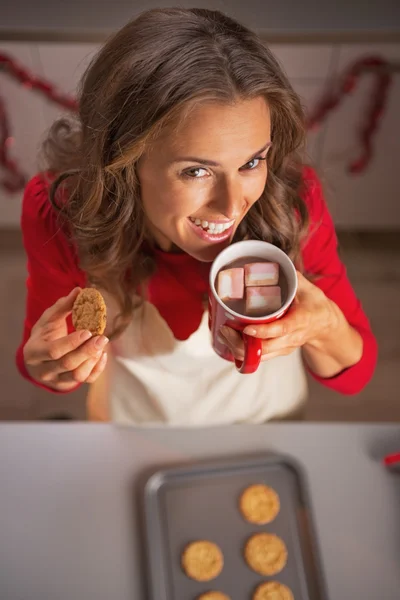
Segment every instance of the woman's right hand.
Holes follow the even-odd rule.
[[[107,354],[104,350],[109,340],[104,336],[93,336],[89,331],[81,330],[68,334],[66,319],[72,310],[74,302],[81,289],[76,287],[68,296],[61,298],[52,306],[46,310],[32,329],[30,338],[26,343],[23,350],[24,360],[27,371],[34,380],[58,391],[69,391],[73,389],[80,383],[93,383],[104,369],[107,359]]]

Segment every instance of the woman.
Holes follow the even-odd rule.
[[[334,228],[314,172],[302,164],[304,120],[300,102],[272,54],[253,33],[217,11],[166,9],[145,12],[110,39],[96,57],[84,77],[79,100],[79,122],[74,126],[64,120],[54,125],[45,144],[49,171],[32,179],[25,191],[22,226],[28,259],[28,294],[24,338],[17,355],[20,372],[36,384],[58,392],[68,392],[84,381],[91,384],[90,406],[98,418],[140,424],[188,425],[247,422],[257,423],[290,415],[300,407],[306,396],[305,365],[320,383],[348,395],[360,391],[372,375],[376,360],[376,343],[337,254]],[[205,306],[210,262],[231,242],[249,238],[270,241],[286,251],[301,272],[295,306],[278,323],[254,327],[252,334],[263,339],[263,362],[255,375],[243,376],[211,350]],[[107,337],[72,331],[69,315],[80,286],[96,286],[106,298],[108,314]],[[235,356],[241,357],[243,350],[240,336],[228,328],[220,332]]]

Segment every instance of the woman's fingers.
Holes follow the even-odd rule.
[[[262,360],[268,360],[276,356],[282,355],[286,355],[292,352],[296,347],[301,346],[302,337],[301,336],[301,332],[295,332],[297,333],[277,338],[275,338],[262,341]],[[220,331],[221,340],[222,340],[232,353],[235,358],[240,359],[244,359],[244,344],[240,333],[228,327],[222,327]]]
[[[66,317],[70,314],[76,299],[81,289],[76,287],[69,295],[61,298],[45,311],[34,326],[30,337],[24,347],[24,360],[27,371],[33,379],[59,391],[69,391],[81,383],[94,381],[104,368],[107,359],[103,357],[105,347],[109,340],[104,336],[94,336],[88,331],[77,331],[67,334],[67,326]]]
[[[75,350],[64,355],[57,360],[43,361],[38,367],[38,371],[43,381],[55,381],[58,375],[65,373],[71,373],[75,372],[86,362],[90,360],[95,364],[101,357],[104,348],[109,340],[103,336],[96,336]]]
[[[276,354],[284,354],[288,348],[291,352],[292,350],[303,345],[304,335],[302,331],[297,331],[292,334],[287,335],[282,337],[265,340],[262,341],[263,354],[269,355]]]
[[[222,341],[229,349],[233,355],[237,359],[244,359],[244,347],[243,340],[240,334],[236,331],[229,327],[225,326],[220,329],[220,334]]]
[[[85,383],[90,375],[92,371],[99,359],[100,358],[92,358],[85,361],[78,367],[75,370],[61,373],[57,376],[57,381],[62,383],[75,382],[75,384],[81,383]]]
[[[93,383],[100,375],[103,372],[107,362],[107,352],[103,352],[102,356],[101,357],[96,364],[92,370],[90,374],[86,380],[86,383]]]
[[[292,348],[288,347],[281,351],[277,352],[273,352],[269,354],[263,354],[260,361],[264,362],[269,361],[280,356],[286,356],[292,353],[295,349],[296,348]]]
[[[47,384],[54,384],[53,387],[62,390],[72,389],[81,383],[93,383],[102,372],[104,370],[107,360],[107,353],[103,352],[99,357],[87,359],[79,365],[76,369],[56,374],[54,372],[50,372],[41,374],[41,380]]]
[[[267,339],[283,337],[295,332],[308,324],[308,315],[295,304],[288,312],[288,313],[279,319],[270,323],[257,325],[249,325],[244,329],[244,333],[253,337],[257,337],[263,339]]]
[[[83,344],[93,336],[88,330],[83,331],[75,331],[68,335],[52,341],[47,341],[37,336],[31,339],[26,345],[24,352],[25,362],[34,365],[49,361],[55,362],[60,360],[65,356],[69,355],[79,348]]]
[[[87,343],[73,351],[61,357],[55,364],[55,372],[60,373],[74,371],[80,367],[85,362],[89,360],[94,360],[96,363],[100,358],[104,349],[108,342],[108,338],[104,336],[96,336],[87,342]]]
[[[51,306],[45,310],[35,325],[33,329],[48,327],[51,324],[56,324],[61,321],[65,321],[65,319],[71,312],[75,301],[82,288],[76,287],[67,296],[60,298]]]

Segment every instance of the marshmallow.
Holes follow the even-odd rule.
[[[218,275],[217,290],[218,295],[223,301],[230,300],[238,300],[244,297],[244,268],[232,268],[220,271]]]
[[[282,305],[281,294],[281,288],[278,286],[265,286],[261,287],[250,287],[246,288],[246,314],[250,316],[263,316],[274,312],[280,309]]]
[[[266,262],[254,263],[246,264],[244,268],[245,272],[245,286],[275,286],[278,284],[279,276],[279,267],[278,263]]]

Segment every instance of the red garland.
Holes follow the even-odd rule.
[[[30,73],[19,65],[19,64],[6,54],[0,53],[0,68],[3,68],[11,77],[19,82],[28,89],[32,89],[41,93],[50,101],[62,107],[75,112],[78,110],[78,105],[76,99],[70,96],[59,93],[54,86],[44,79],[35,76]]]
[[[45,80],[35,76],[30,73],[10,57],[6,54],[0,53],[0,68],[13,79],[20,83],[25,87],[36,91],[42,94],[45,98],[61,107],[74,112],[78,111],[78,105],[76,100],[72,97],[59,93],[54,86]],[[24,188],[26,182],[26,178],[16,162],[10,156],[9,149],[13,140],[10,134],[9,119],[8,119],[4,102],[0,99],[0,166],[7,172],[7,177],[1,179],[0,184],[4,189],[10,192],[17,192]]]
[[[370,56],[359,60],[352,65],[345,74],[341,84],[337,90],[330,90],[321,100],[309,118],[307,124],[307,129],[314,129],[320,125],[331,111],[336,109],[346,95],[353,92],[362,74],[371,72],[375,74],[375,83],[371,98],[371,102],[364,122],[358,133],[359,141],[361,149],[359,158],[351,162],[347,169],[353,174],[358,174],[364,172],[372,157],[372,140],[377,131],[386,107],[389,87],[392,81],[392,77],[389,72],[390,66],[388,62],[376,56]]]
[[[354,91],[357,83],[363,73],[368,72],[375,72],[375,86],[373,91],[370,105],[364,123],[359,132],[359,138],[361,149],[360,157],[349,165],[349,171],[354,174],[364,172],[372,157],[372,140],[377,131],[385,109],[390,85],[392,80],[389,70],[390,66],[388,62],[378,57],[370,56],[355,62],[344,75],[342,82],[337,90],[331,90],[324,96],[308,119],[307,124],[307,129],[314,129],[321,125],[331,111],[336,109],[346,95]],[[54,86],[44,79],[34,76],[6,54],[0,53],[0,69],[27,88],[34,90],[42,94],[45,98],[61,107],[74,112],[78,111],[78,105],[76,99],[58,92]],[[6,112],[4,103],[0,98],[0,164],[7,173],[8,177],[0,180],[0,185],[8,191],[15,192],[23,189],[26,179],[16,163],[9,155],[9,148],[12,141],[9,129],[9,122]]]
[[[8,175],[0,179],[0,185],[7,191],[11,193],[22,190],[26,182],[24,174],[20,171],[16,161],[9,157],[9,146],[12,139],[9,132],[8,121],[3,100],[0,97],[0,164]]]

